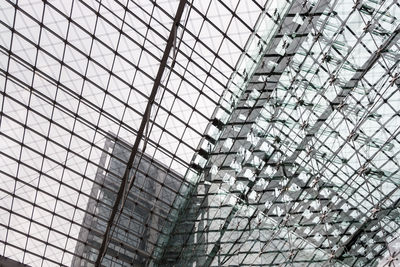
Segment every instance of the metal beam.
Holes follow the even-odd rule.
[[[109,237],[112,226],[120,204],[125,194],[128,194],[130,188],[133,184],[135,180],[134,175],[129,183],[128,179],[132,169],[134,160],[136,155],[142,138],[151,113],[151,109],[153,104],[159,87],[161,83],[161,79],[167,64],[167,62],[171,49],[175,42],[177,27],[181,19],[186,2],[186,0],[180,0],[180,1],[174,20],[164,52],[152,90],[138,131],[125,172],[122,178],[121,184],[113,207],[111,215],[108,221],[106,229],[96,262],[96,266],[100,266],[102,260],[105,254],[107,245],[109,241]]]

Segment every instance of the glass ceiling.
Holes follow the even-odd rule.
[[[393,266],[399,253],[400,219],[400,112],[400,4],[396,1],[369,0],[219,1],[114,1],[110,0],[86,1],[20,1],[3,0],[0,6],[0,255],[33,266],[70,266],[78,245],[82,243],[79,236],[90,203],[106,206],[116,214],[101,219],[108,227],[100,242],[103,248],[96,247],[97,255],[91,262],[107,265],[104,260],[108,245],[117,240],[114,229],[126,214],[123,205],[130,202],[132,192],[148,192],[149,188],[135,180],[138,171],[151,182],[169,190],[174,199],[166,204],[165,213],[156,215],[164,221],[153,229],[158,234],[147,254],[146,266],[211,266]],[[134,176],[130,171],[133,161],[140,166],[142,158],[176,177],[183,177],[179,185],[170,185],[151,174],[150,169],[136,168]],[[104,157],[123,166],[117,186],[98,183],[98,172],[115,175],[114,169],[103,162]],[[99,187],[118,196],[111,204],[90,192]],[[123,142],[130,155],[119,156],[116,149]],[[158,213],[154,204],[149,211]]]

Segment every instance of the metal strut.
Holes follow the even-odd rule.
[[[110,232],[121,201],[123,199],[125,192],[128,193],[135,179],[134,175],[128,185],[128,181],[129,175],[133,166],[134,159],[137,153],[139,145],[143,136],[144,130],[149,120],[152,106],[158,89],[160,85],[162,76],[164,72],[171,49],[175,42],[177,28],[181,19],[186,2],[186,0],[180,0],[180,1],[169,36],[164,52],[152,90],[138,131],[125,172],[122,178],[121,184],[114,204],[112,210],[111,215],[108,221],[107,226],[95,265],[99,267],[105,254],[110,237]]]

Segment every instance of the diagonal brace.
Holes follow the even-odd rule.
[[[133,146],[125,172],[122,178],[121,184],[110,216],[99,252],[95,265],[99,267],[105,254],[110,237],[110,232],[120,204],[125,194],[128,193],[134,182],[136,176],[133,176],[128,186],[128,181],[129,175],[133,166],[134,159],[137,153],[139,145],[144,134],[144,130],[149,120],[152,106],[159,87],[160,85],[162,76],[167,65],[167,61],[172,47],[175,43],[176,35],[176,31],[182,16],[186,2],[186,0],[180,0],[180,1],[174,20],[170,33],[158,71],[144,114]]]

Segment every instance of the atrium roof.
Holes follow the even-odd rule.
[[[131,159],[123,162],[128,165],[142,152],[186,180],[178,190],[165,225],[149,256],[148,265],[175,263],[184,266],[195,261],[202,266],[235,265],[330,266],[373,266],[387,264],[399,254],[400,219],[400,138],[400,69],[399,65],[400,5],[397,1],[353,0],[184,1],[118,1],[106,0],[30,1],[6,0],[0,4],[0,255],[33,266],[71,265],[89,198],[98,170],[110,171],[100,163],[101,155],[116,156],[103,145],[110,138],[133,145]],[[105,252],[112,235],[110,229],[119,222],[120,207],[135,181],[128,170],[122,180],[108,225],[101,250]],[[102,262],[103,253],[92,262]]]

